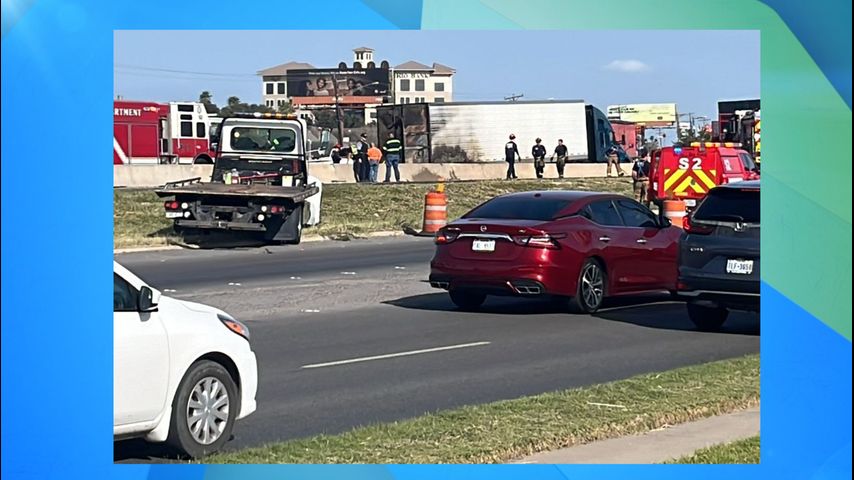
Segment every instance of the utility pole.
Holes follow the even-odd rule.
[[[341,116],[340,103],[340,99],[338,90],[338,86],[337,75],[333,73],[332,75],[333,79],[333,88],[335,107],[336,118],[338,127],[339,143],[343,145],[344,138],[343,135],[343,121]]]
[[[524,97],[524,96],[523,92],[522,94],[511,94],[510,96],[504,97],[504,100],[507,101],[514,102],[518,99]]]

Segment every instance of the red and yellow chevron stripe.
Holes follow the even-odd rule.
[[[692,193],[702,195],[706,194],[709,190],[715,186],[716,170],[711,170],[707,172],[703,170],[697,170],[665,169],[664,192],[672,194],[676,196],[688,196]]]

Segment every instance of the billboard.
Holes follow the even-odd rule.
[[[287,96],[292,97],[335,97],[337,85],[337,95],[344,97],[374,97],[388,95],[390,87],[389,69],[373,69],[327,69],[289,70],[286,75],[287,87]]]
[[[608,106],[607,113],[608,118],[612,120],[620,120],[635,123],[646,126],[673,126],[676,122],[676,103],[667,103],[665,104],[644,104],[612,105]]]

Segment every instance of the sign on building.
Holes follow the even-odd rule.
[[[341,97],[369,97],[384,96],[388,94],[390,87],[389,69],[374,68],[372,69],[323,69],[301,70],[289,70],[286,77],[287,85],[287,96],[292,97],[333,97],[336,93],[336,82],[337,84],[337,94]]]

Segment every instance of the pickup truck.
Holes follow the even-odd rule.
[[[307,126],[304,120],[293,115],[255,113],[251,114],[236,114],[221,121],[213,146],[216,154],[210,182],[202,182],[200,177],[171,182],[154,192],[166,200],[164,204],[166,217],[173,219],[176,232],[184,235],[216,230],[254,232],[267,242],[298,244],[301,239],[303,227],[319,224],[322,189],[321,181],[308,175]]]

